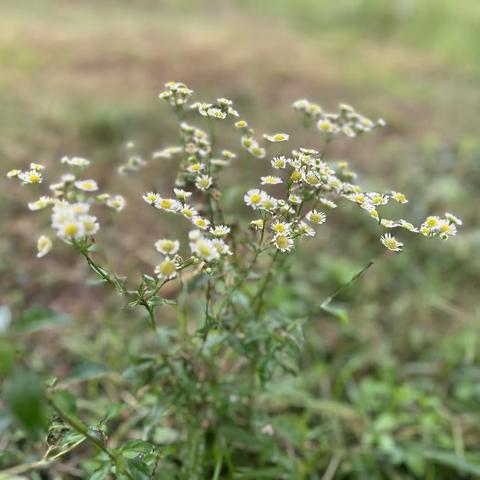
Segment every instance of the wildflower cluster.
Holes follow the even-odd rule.
[[[369,132],[375,128],[385,126],[385,122],[382,118],[375,121],[355,111],[354,108],[347,104],[340,104],[337,112],[331,113],[325,112],[320,106],[305,99],[300,100],[295,101],[293,105],[294,109],[302,114],[303,118],[306,123],[315,122],[317,129],[321,132],[332,135],[341,133],[349,137],[354,137],[360,134]]]
[[[461,221],[449,212],[442,218],[430,215],[418,226],[404,219],[388,219],[382,210],[390,203],[405,204],[409,202],[404,194],[396,191],[384,192],[367,191],[355,182],[357,175],[350,170],[347,162],[328,163],[320,150],[304,147],[280,152],[279,148],[289,144],[290,135],[285,132],[261,135],[262,141],[256,140],[254,131],[245,120],[235,120],[233,126],[240,134],[240,145],[253,156],[262,159],[268,156],[269,146],[275,146],[275,154],[267,159],[273,172],[260,178],[260,185],[246,191],[243,202],[259,216],[250,222],[254,237],[257,233],[255,258],[267,251],[291,252],[300,238],[315,236],[318,228],[326,222],[328,211],[334,209],[342,202],[354,203],[385,230],[380,236],[381,243],[389,250],[399,252],[405,245],[389,232],[395,229],[401,229],[431,237],[437,236],[446,239],[456,234]],[[173,196],[164,196],[156,191],[143,194],[144,201],[156,209],[180,216],[190,223],[188,265],[200,262],[207,268],[230,261],[234,277],[238,257],[244,251],[235,251],[232,247],[243,249],[242,244],[230,238],[231,226],[226,224],[221,205],[220,173],[237,155],[233,152],[216,146],[213,121],[239,117],[231,99],[219,98],[214,102],[189,102],[194,92],[182,83],[169,82],[159,96],[172,107],[179,121],[179,143],[153,153],[152,159],[179,157],[179,166]],[[63,157],[60,162],[73,170],[61,176],[60,181],[50,185],[51,196],[42,196],[28,205],[31,210],[52,209],[51,225],[57,237],[67,243],[88,245],[88,240],[101,228],[96,216],[91,215],[90,208],[95,203],[103,204],[119,212],[125,207],[125,198],[100,192],[95,179],[85,179],[78,176],[91,164],[89,160],[79,157]],[[327,113],[319,105],[304,99],[294,102],[293,108],[301,113],[305,121],[314,122],[319,131],[331,135],[342,133],[350,138],[385,125],[383,120],[373,121],[343,103],[335,113]],[[163,259],[154,270],[159,280],[175,278],[179,269],[184,267],[185,262],[179,255],[180,244],[178,240],[162,239],[155,244]],[[28,171],[12,170],[6,175],[11,178],[17,178],[24,184],[42,184],[44,166],[32,162]],[[119,167],[119,173],[123,175],[136,171],[148,163],[134,151],[135,145],[131,142],[127,143],[128,161]],[[186,121],[186,116],[196,114],[207,121],[208,131]],[[38,243],[39,256],[45,255],[51,248],[51,241],[43,235]]]
[[[346,161],[328,162],[324,146],[339,133],[352,138],[385,124],[381,120],[374,122],[347,105],[341,105],[337,113],[325,113],[319,105],[301,99],[293,105],[302,114],[305,125],[317,125],[323,147],[289,147],[293,136],[283,131],[258,135],[239,115],[232,100],[220,98],[213,102],[190,102],[194,92],[184,84],[169,82],[159,96],[171,107],[178,121],[178,141],[152,154],[148,162],[136,152],[134,143],[127,144],[127,160],[117,169],[122,178],[144,167],[154,168],[156,160],[168,158],[177,162],[178,171],[170,193],[156,189],[138,194],[158,216],[159,224],[165,214],[186,223],[188,232],[183,239],[168,235],[154,241],[155,259],[138,281],[118,276],[96,259],[97,235],[101,227],[101,206],[120,213],[127,204],[122,196],[101,191],[99,182],[84,173],[91,161],[80,157],[63,157],[60,163],[69,169],[39,197],[28,204],[30,211],[50,211],[50,227],[56,238],[79,252],[100,279],[111,286],[125,299],[127,309],[143,309],[158,342],[149,342],[158,352],[141,356],[124,377],[135,378],[135,391],[142,393],[131,402],[136,431],[143,431],[149,442],[158,442],[151,423],[163,422],[172,431],[182,432],[161,457],[149,443],[133,441],[113,449],[84,429],[81,421],[70,421],[70,427],[101,450],[98,479],[112,474],[116,478],[157,478],[159,464],[170,478],[213,478],[223,478],[222,458],[229,469],[235,457],[226,447],[229,428],[248,439],[254,430],[275,440],[274,426],[263,421],[268,414],[262,410],[258,416],[255,392],[277,372],[295,372],[303,342],[302,320],[292,318],[267,295],[272,282],[282,282],[288,270],[286,263],[304,239],[312,239],[345,203],[358,209],[378,230],[378,250],[403,251],[404,242],[392,235],[402,232],[446,239],[456,234],[462,221],[449,212],[442,217],[430,215],[418,225],[390,213],[409,203],[407,197],[399,191],[372,191],[361,186]],[[238,208],[234,213],[226,211],[222,193],[222,172],[238,157],[237,163],[256,162],[269,169],[255,184],[237,194],[239,207],[251,209],[255,217],[245,222]],[[11,170],[6,176],[30,187],[43,183],[45,167],[33,162],[27,171]],[[159,324],[156,312],[163,305],[176,303],[180,304],[175,308],[181,328]],[[238,153],[219,144],[217,128],[230,125],[239,136]],[[41,235],[37,241],[37,257],[44,257],[52,250],[53,242],[49,235]],[[371,262],[348,283],[327,299],[327,303],[368,268]],[[53,403],[56,412],[67,422],[72,419]],[[168,296],[164,288],[168,282],[170,288]]]
[[[24,184],[39,184],[43,182],[43,176],[42,171],[45,167],[43,165],[36,163],[31,163],[29,170],[24,171],[17,169],[10,170],[7,174],[7,178],[16,178],[20,180]]]
[[[62,175],[58,181],[49,185],[49,195],[42,195],[38,199],[28,203],[29,210],[36,211],[50,209],[50,225],[57,238],[68,244],[75,245],[88,245],[89,241],[101,228],[97,217],[91,214],[91,207],[95,204],[103,204],[118,212],[122,211],[126,204],[125,198],[120,195],[113,195],[106,193],[98,193],[99,189],[97,181],[93,179],[84,179],[80,177],[84,169],[90,165],[90,161],[80,157],[63,157],[59,162],[70,167],[70,171]],[[31,163],[29,171],[25,172],[18,170],[13,170],[7,173],[8,178],[19,178],[25,184],[43,183],[43,176],[40,172],[45,170],[45,166]],[[53,246],[53,241],[49,236],[41,235],[37,242],[38,258],[43,257],[49,253]]]

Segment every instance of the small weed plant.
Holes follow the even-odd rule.
[[[429,216],[418,226],[404,219],[387,219],[382,211],[388,203],[408,204],[407,196],[397,191],[368,191],[357,183],[357,176],[344,161],[330,163],[325,152],[330,143],[341,138],[350,141],[385,126],[384,120],[373,121],[344,103],[333,113],[326,113],[319,105],[303,99],[292,104],[305,128],[316,129],[319,147],[291,147],[292,135],[281,132],[257,136],[253,128],[240,117],[231,100],[219,97],[214,103],[192,102],[193,91],[182,83],[168,83],[159,96],[178,118],[178,138],[175,144],[153,154],[149,163],[133,152],[133,144],[126,162],[117,169],[120,176],[134,175],[148,164],[176,158],[178,169],[172,191],[142,192],[145,207],[157,210],[160,224],[164,215],[173,216],[189,230],[185,238],[161,237],[150,247],[158,252],[158,263],[133,279],[120,276],[102,261],[96,236],[101,227],[102,209],[112,209],[119,214],[129,205],[124,196],[103,192],[98,182],[87,174],[90,161],[80,157],[65,157],[60,160],[65,172],[28,206],[29,210],[49,213],[49,231],[38,237],[38,258],[44,258],[56,244],[64,244],[83,257],[100,281],[112,287],[124,300],[125,309],[143,312],[138,318],[138,329],[150,328],[156,349],[132,361],[123,377],[129,381],[128,401],[131,410],[127,419],[113,409],[95,426],[90,425],[57,379],[46,385],[45,406],[51,418],[37,426],[41,430],[47,428],[45,455],[40,461],[11,468],[5,475],[18,475],[65,459],[74,449],[83,448],[82,467],[87,479],[118,479],[322,478],[313,460],[295,473],[286,464],[295,453],[287,449],[273,427],[275,408],[265,402],[262,395],[272,378],[296,374],[302,349],[304,319],[293,318],[277,307],[268,294],[274,286],[286,281],[290,266],[301,253],[304,242],[314,242],[318,230],[327,229],[330,217],[347,202],[378,225],[378,251],[402,252],[402,235],[418,234],[427,238],[447,239],[455,234],[462,221],[452,214]],[[232,194],[222,190],[222,178],[244,161],[259,162],[262,170],[271,169],[238,198],[239,207],[233,212],[226,208],[224,198]],[[46,167],[33,162],[27,170],[8,171],[7,177],[29,187],[42,188],[46,181]],[[338,291],[318,303],[311,315],[327,310],[334,297],[367,270],[371,262]],[[239,139],[230,151],[222,143],[222,131],[229,127]],[[176,313],[176,322],[163,322],[162,308]],[[252,214],[248,220],[240,212],[246,206]],[[187,308],[194,300],[201,308]]]

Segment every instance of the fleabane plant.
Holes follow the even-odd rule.
[[[456,234],[462,221],[452,214],[433,215],[416,225],[403,218],[391,219],[384,216],[384,207],[390,203],[405,205],[408,201],[405,195],[397,191],[368,191],[356,182],[357,176],[346,162],[328,162],[325,147],[340,136],[348,141],[386,126],[383,120],[371,120],[344,103],[333,113],[326,112],[318,105],[307,100],[297,100],[293,105],[305,127],[316,129],[319,146],[291,147],[293,136],[282,131],[258,135],[246,120],[241,119],[231,100],[220,98],[213,102],[192,102],[193,91],[183,84],[170,82],[159,96],[173,111],[178,121],[178,141],[153,154],[149,161],[134,153],[134,144],[128,144],[129,159],[117,169],[121,176],[130,175],[164,158],[176,159],[178,164],[176,179],[171,191],[146,191],[141,193],[146,206],[159,212],[158,222],[162,223],[162,215],[172,215],[189,226],[188,238],[159,237],[152,246],[158,253],[158,262],[131,287],[135,280],[119,277],[95,259],[96,235],[101,226],[93,209],[104,207],[120,212],[126,207],[126,200],[118,195],[101,192],[99,183],[87,175],[88,160],[78,157],[65,157],[60,161],[68,171],[41,196],[29,204],[29,210],[50,210],[52,234],[45,232],[38,240],[38,257],[45,257],[52,249],[55,239],[80,252],[98,276],[125,297],[129,308],[144,308],[152,330],[158,333],[165,325],[160,325],[155,312],[160,306],[173,301],[162,298],[162,290],[169,282],[178,282],[179,296],[191,286],[202,299],[204,308],[197,318],[189,319],[188,341],[183,338],[179,351],[162,357],[174,378],[177,371],[172,363],[183,358],[192,358],[203,367],[187,374],[199,390],[202,401],[193,400],[184,392],[183,379],[172,387],[177,408],[197,417],[197,410],[204,414],[209,428],[220,420],[214,410],[233,395],[244,399],[229,408],[255,417],[253,392],[258,377],[263,384],[278,369],[292,372],[292,362],[285,359],[294,350],[298,356],[301,343],[298,323],[282,316],[266,301],[272,279],[281,279],[289,256],[295,255],[302,242],[313,241],[319,229],[328,228],[328,217],[344,204],[352,204],[379,227],[378,246],[393,252],[403,251],[402,232],[406,231],[426,237],[446,239]],[[224,170],[239,168],[245,161],[271,169],[237,199],[251,210],[251,217],[245,222],[236,220],[237,212],[226,212],[221,183]],[[6,175],[29,187],[44,187],[46,172],[42,165],[32,163],[27,171],[13,170]],[[220,128],[233,128],[238,135],[238,142],[231,150],[221,143]],[[239,385],[231,384],[228,373],[223,384],[219,379],[219,369],[229,366]],[[207,393],[214,383],[220,393],[218,398],[207,400]],[[187,429],[198,431],[208,427],[192,419]],[[232,359],[235,355],[243,359],[239,364]]]

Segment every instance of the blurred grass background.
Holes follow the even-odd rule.
[[[157,95],[166,80],[183,81],[196,91],[198,99],[230,97],[258,131],[294,131],[295,119],[290,103],[303,96],[330,108],[347,101],[369,116],[386,118],[388,129],[357,141],[340,143],[331,150],[332,158],[347,158],[371,188],[393,188],[409,194],[408,219],[417,222],[432,212],[453,211],[465,220],[460,236],[446,243],[406,237],[407,249],[401,256],[381,258],[353,289],[338,299],[342,319],[322,313],[311,322],[302,373],[294,387],[314,397],[341,402],[366,419],[370,436],[362,443],[389,455],[413,437],[426,448],[442,448],[478,458],[479,347],[480,227],[478,208],[480,185],[480,147],[478,113],[480,109],[480,3],[476,0],[215,0],[117,1],[3,0],[0,6],[0,162],[2,170],[36,161],[55,166],[62,155],[81,155],[96,161],[96,174],[106,188],[136,198],[150,187],[168,192],[173,164],[166,163],[128,181],[110,173],[123,161],[125,141],[134,140],[145,157],[154,149],[172,144],[176,126],[166,107],[158,102]],[[33,252],[40,223],[25,210],[27,196],[1,179],[0,200],[0,303],[11,307],[17,319],[26,310],[39,305],[72,315],[75,321],[32,333],[28,328],[18,333],[22,361],[43,375],[63,375],[87,357],[119,369],[125,366],[123,335],[130,334],[129,354],[142,350],[141,320],[110,315],[115,301],[107,291],[79,283],[90,275],[83,264],[61,247],[47,259],[36,261]],[[272,297],[294,316],[303,315],[369,261],[378,249],[376,227],[349,211],[335,212],[321,237],[305,245],[304,256],[314,268],[305,269],[305,263],[292,265],[290,284],[274,290]],[[111,262],[121,271],[137,271],[154,263],[151,242],[173,227],[134,200],[112,234],[105,233]],[[241,191],[256,181],[258,173],[238,165],[224,181]],[[341,422],[331,426],[339,443],[346,425]],[[316,137],[299,133],[311,147]],[[443,428],[444,417],[455,426]],[[412,435],[404,425],[416,424]],[[284,418],[287,431],[293,419]],[[310,416],[318,413],[305,407]]]

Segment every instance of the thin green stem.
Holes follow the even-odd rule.
[[[253,303],[255,307],[255,314],[258,315],[260,314],[263,307],[265,290],[268,284],[271,280],[273,273],[275,264],[279,256],[280,252],[278,249],[273,256],[264,279],[259,288],[256,295],[253,300]]]
[[[50,395],[47,395],[47,400],[52,409],[54,410],[63,421],[73,429],[82,435],[92,444],[104,452],[111,460],[118,470],[118,460],[114,453],[100,440],[91,434],[86,427],[75,419],[71,417],[58,407],[53,400]],[[131,476],[128,472],[124,472],[128,478],[133,480]]]

